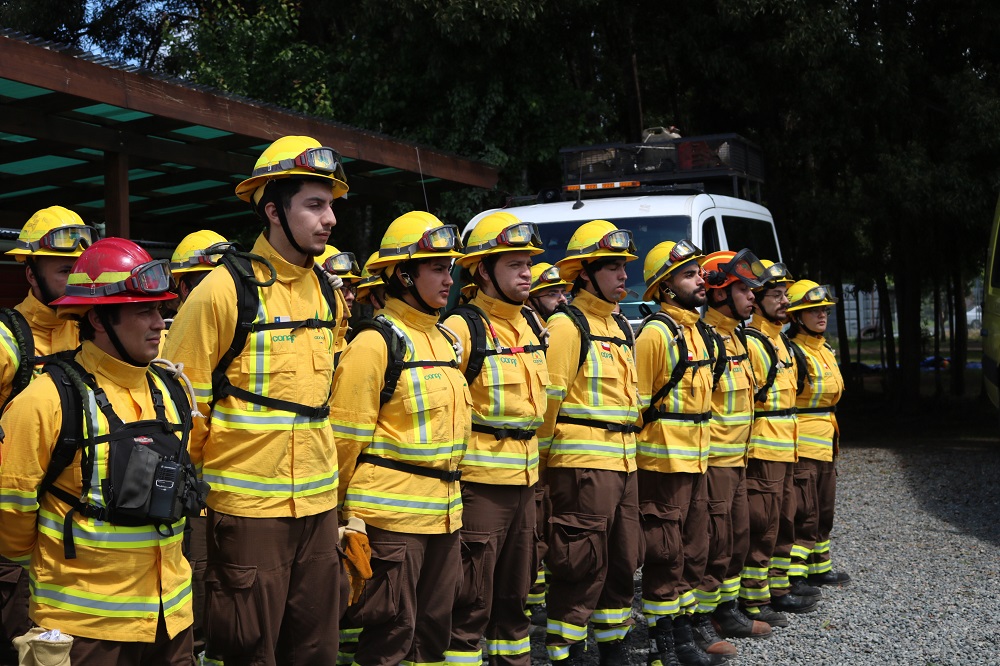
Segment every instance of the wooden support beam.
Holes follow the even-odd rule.
[[[105,193],[104,197],[105,205],[105,235],[126,238],[130,238],[129,199],[128,161],[128,155],[121,153],[105,152]]]

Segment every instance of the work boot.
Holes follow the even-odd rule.
[[[822,592],[818,587],[814,587],[808,584],[805,576],[789,576],[790,585],[789,592],[801,597],[815,597],[817,600],[822,598]]]
[[[729,638],[769,638],[772,634],[771,627],[765,621],[752,620],[739,610],[737,603],[734,599],[720,604],[713,613],[713,619],[716,623],[718,632],[723,636]]]
[[[769,605],[755,607],[749,607],[742,610],[749,619],[766,623],[771,627],[788,627],[789,623],[785,615],[776,611]]]
[[[531,624],[537,626],[546,626],[547,622],[547,613],[545,603],[539,603],[526,605],[525,612],[528,617]]]
[[[806,613],[815,611],[818,606],[818,601],[813,597],[803,597],[790,593],[780,596],[771,596],[771,606],[776,610],[784,612],[799,613]]]
[[[850,585],[851,581],[851,577],[847,574],[843,572],[838,572],[828,571],[823,573],[809,575],[807,579],[809,584],[815,586],[820,586],[827,585],[837,587],[844,587]]]
[[[554,661],[553,664],[560,666],[584,666],[584,656],[586,649],[586,640],[570,645],[569,648],[569,654],[566,660]]]
[[[650,643],[649,655],[647,661],[647,666],[681,666],[675,652],[675,646],[671,617],[662,617],[654,624],[649,625],[648,631]]]
[[[619,639],[614,641],[604,642],[599,642],[598,646],[600,661],[600,666],[627,666],[629,661],[624,639]]]
[[[737,648],[720,637],[713,626],[710,615],[706,613],[695,613],[691,618],[692,630],[696,642],[708,655],[720,655],[729,660],[737,655]]]
[[[673,631],[675,643],[675,650],[678,660],[684,666],[720,666],[728,660],[725,656],[718,654],[708,654],[701,648],[695,640],[690,617],[681,615],[673,619]]]

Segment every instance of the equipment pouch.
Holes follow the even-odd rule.
[[[147,446],[132,446],[121,482],[120,487],[116,489],[114,506],[111,508],[116,515],[140,518],[145,518],[148,514],[149,505],[158,466],[162,457]]]

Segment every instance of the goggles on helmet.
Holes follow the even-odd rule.
[[[97,241],[95,229],[87,226],[75,225],[68,225],[51,229],[35,241],[16,241],[19,247],[34,252],[44,249],[63,252],[72,252],[82,245],[85,249]]]
[[[200,265],[216,266],[221,261],[223,254],[233,249],[234,244],[231,242],[220,242],[203,249],[198,249],[194,251],[190,257],[178,262],[171,262],[170,269],[175,270]]]
[[[719,272],[725,275],[737,277],[752,288],[759,288],[763,282],[762,278],[767,270],[755,255],[750,250],[743,248],[728,262],[718,264]],[[724,278],[717,283],[725,282]]]
[[[456,251],[462,249],[463,245],[456,225],[444,225],[427,230],[417,242],[401,248],[380,249],[380,255],[408,255],[419,251],[434,252]]]
[[[670,251],[665,262],[647,283],[647,285],[652,285],[668,273],[674,268],[681,264],[693,259],[702,254],[700,249],[688,240],[684,239],[676,242],[674,246]]]
[[[278,172],[286,172],[296,168],[305,169],[323,174],[332,175],[339,180],[346,181],[346,177],[343,169],[341,156],[332,147],[308,148],[294,158],[281,160],[277,163],[260,167],[253,170],[252,177],[260,176]]]
[[[601,250],[608,250],[616,252],[626,252],[632,254],[636,254],[636,247],[633,240],[632,231],[625,229],[611,231],[594,244],[572,251],[567,251],[567,257],[592,253]]]
[[[327,272],[339,275],[349,273],[356,275],[360,274],[360,270],[354,254],[350,252],[341,252],[332,255],[325,260],[322,266]]]
[[[476,246],[469,246],[468,251],[479,251],[498,246],[519,247],[533,246],[538,248],[542,247],[541,237],[537,226],[533,223],[522,222],[505,228],[493,239]]]
[[[826,302],[832,304],[838,303],[838,298],[834,296],[832,288],[828,285],[819,285],[808,290],[792,305],[815,304]]]
[[[552,284],[560,282],[561,280],[559,269],[557,266],[552,266],[541,273],[536,281],[532,285],[532,289],[548,284]]]
[[[770,266],[764,269],[763,273],[760,275],[759,280],[762,284],[782,279],[789,280],[793,279],[791,275],[784,264],[779,262],[775,262]]]
[[[158,295],[169,291],[173,285],[168,260],[162,259],[145,263],[133,269],[128,277],[123,280],[107,284],[89,286],[67,284],[66,289],[66,295],[87,297],[108,296],[123,292],[131,292],[149,295]]]

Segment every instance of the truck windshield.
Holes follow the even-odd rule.
[[[691,237],[691,217],[682,215],[675,216],[658,216],[609,219],[618,229],[631,229],[637,249],[638,259],[627,265],[628,280],[626,285],[629,292],[621,304],[622,313],[631,321],[641,319],[639,308],[645,288],[643,278],[643,263],[646,253],[658,243],[668,240],[678,240]],[[577,221],[539,223],[539,227],[545,249],[543,254],[533,258],[533,262],[546,262],[554,264],[564,256],[568,242],[573,233],[583,222]]]

